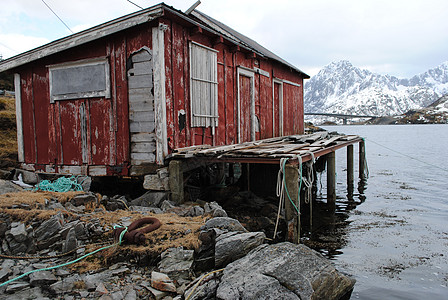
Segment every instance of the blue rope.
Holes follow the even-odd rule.
[[[46,271],[59,268],[64,267],[77,262],[89,256],[112,247],[121,245],[123,236],[127,231],[127,227],[125,227],[125,228],[121,233],[119,237],[119,241],[116,243],[106,246],[103,247],[93,251],[93,252],[86,254],[81,257],[69,262],[54,266],[50,267],[33,270],[25,273],[19,276],[0,284],[0,287],[4,286],[12,282],[29,275],[36,272],[42,271]],[[116,227],[118,226],[114,226],[114,230]]]
[[[83,191],[83,187],[82,187],[81,183],[78,183],[78,178],[74,176],[70,176],[72,177],[61,177],[56,180],[52,182],[48,180],[43,180],[36,185],[34,189],[34,191],[40,190],[43,191],[59,192],[78,191]]]

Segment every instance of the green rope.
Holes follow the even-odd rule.
[[[286,163],[288,159],[284,159],[282,168],[283,170],[283,184],[287,195],[290,202],[293,206],[299,215],[300,215],[300,211],[291,198],[288,190],[286,184],[286,178],[285,169]],[[299,163],[299,181],[298,200],[298,205],[300,205],[300,194],[302,182],[302,165],[303,164]]]
[[[59,192],[78,191],[83,191],[83,187],[82,187],[81,183],[78,183],[78,178],[74,176],[70,176],[72,177],[61,177],[56,180],[52,182],[48,180],[43,180],[36,185],[34,189],[34,191],[40,190],[43,191]]]
[[[25,273],[19,276],[0,284],[0,287],[4,286],[12,282],[29,275],[36,272],[42,271],[46,271],[63,267],[77,262],[89,256],[112,247],[121,245],[123,236],[127,231],[127,227],[124,228],[126,229],[122,231],[119,237],[119,241],[116,243],[106,246],[103,247],[93,251],[93,252],[86,254],[81,257],[69,262],[65,263],[55,266],[44,268],[33,270]],[[114,229],[116,228],[114,225]]]

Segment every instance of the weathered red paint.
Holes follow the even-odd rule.
[[[130,159],[129,107],[127,73],[127,61],[132,53],[145,46],[152,50],[152,29],[160,24],[168,25],[164,35],[166,113],[168,150],[201,144],[220,145],[238,143],[238,128],[241,128],[241,142],[251,140],[252,117],[257,119],[258,127],[255,131],[255,139],[261,139],[280,135],[280,99],[283,99],[283,135],[303,133],[303,74],[280,63],[238,46],[232,41],[204,30],[197,30],[198,26],[168,13],[158,20],[131,28],[94,41],[44,58],[25,65],[16,70],[21,76],[23,126],[25,162],[43,170],[49,165],[57,172],[61,166],[105,166],[108,174],[127,175]],[[107,100],[103,97],[50,102],[48,65],[106,56],[110,67],[111,98]],[[218,66],[218,125],[213,132],[211,127],[191,127],[189,46],[190,40],[217,50]],[[242,76],[237,80],[240,67],[255,71],[253,78]],[[251,116],[251,92],[254,96],[255,116]],[[238,93],[241,98],[241,117],[238,116]],[[282,90],[279,84],[274,84],[274,78],[280,81],[285,80]],[[256,68],[262,69],[261,73],[256,73]]]

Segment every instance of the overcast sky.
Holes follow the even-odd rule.
[[[348,60],[356,66],[382,74],[388,74],[400,77],[410,77],[437,66],[448,60],[448,0],[278,0],[274,1],[260,0],[203,0],[198,9],[253,39],[310,75],[314,75],[324,66],[334,61]],[[42,0],[2,0],[0,19],[0,54],[5,58],[12,56],[70,34],[70,32],[45,5]],[[125,0],[44,0],[74,32],[79,31],[135,11],[140,9]],[[167,0],[164,2],[184,11],[197,0]],[[132,1],[145,8],[159,3],[159,1],[141,0]]]

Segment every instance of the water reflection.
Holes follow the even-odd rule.
[[[322,176],[318,176],[320,179],[316,186],[320,186],[320,189],[316,188],[313,197],[313,202],[312,204],[302,204],[302,212],[309,212],[309,205],[312,205],[312,213],[306,213],[302,214],[302,225],[301,242],[319,252],[328,258],[333,259],[344,252],[341,251],[347,242],[347,229],[351,222],[348,220],[350,216],[350,212],[356,209],[358,205],[362,204],[366,199],[365,192],[367,188],[367,179],[361,178],[357,184],[357,189],[358,193],[354,193],[354,185],[347,184],[347,192],[346,197],[337,196],[335,204],[326,202],[325,190],[321,187],[326,185],[322,181]]]

